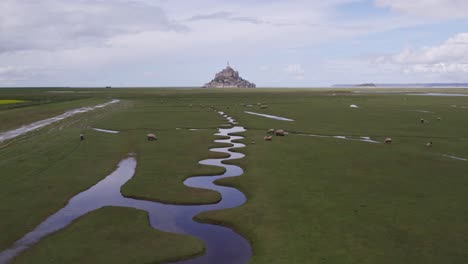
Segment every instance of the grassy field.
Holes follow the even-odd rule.
[[[207,109],[186,113],[188,106],[180,107],[163,104],[154,105],[153,100],[141,100],[124,100],[120,103],[106,108],[73,117],[4,143],[0,145],[0,167],[2,174],[0,181],[0,210],[2,217],[0,224],[1,233],[0,248],[5,249],[24,234],[31,230],[49,215],[61,208],[72,196],[90,187],[111,172],[122,158],[133,152],[137,153],[140,162],[136,176],[124,189],[127,196],[142,197],[154,200],[173,200],[188,204],[196,202],[214,203],[219,199],[219,194],[211,191],[185,188],[181,184],[182,180],[192,175],[222,173],[221,169],[197,165],[199,159],[219,156],[208,151],[213,144],[215,128],[223,120],[212,111]],[[162,256],[170,257],[171,248],[181,244],[181,238],[176,235],[172,241],[170,235],[166,234],[158,238],[167,241],[167,248],[160,248],[164,254],[151,248],[151,254],[157,259]],[[171,258],[179,258],[202,253],[203,247],[200,242],[188,238],[187,245],[194,245],[188,253],[178,252]],[[112,135],[91,130],[92,127],[120,130],[120,134]],[[145,137],[148,132],[156,133],[160,140],[154,144],[148,144]],[[175,129],[178,127],[197,127],[197,125],[206,126],[207,130],[193,131]],[[118,239],[121,230],[111,226],[115,231],[108,240]],[[185,147],[189,145],[193,146],[196,154],[190,156]],[[134,226],[135,231],[149,229],[147,222],[145,226]],[[79,133],[85,133],[86,139],[83,143],[79,141]],[[85,100],[96,103],[102,101],[100,97]],[[47,258],[41,260],[33,256],[36,262],[48,263]],[[196,122],[198,115],[206,117],[203,122]],[[175,189],[168,188],[167,192],[157,192],[170,186]],[[179,199],[178,190],[186,195]],[[96,244],[105,243],[105,240],[97,240]],[[77,241],[70,241],[70,245],[76,245]],[[161,119],[165,115],[171,117]],[[46,105],[34,106],[41,108]],[[167,187],[162,188],[161,182]],[[69,101],[74,104],[79,101]]]
[[[26,102],[23,100],[8,100],[4,99],[6,100],[0,100],[0,105],[14,104]]]
[[[219,169],[197,165],[198,160],[217,156],[207,150],[213,146],[215,128],[225,122],[207,106],[213,106],[233,116],[247,131],[244,135],[247,148],[239,150],[248,156],[235,162],[245,168],[245,175],[239,178],[222,180],[221,184],[237,187],[247,195],[248,203],[236,209],[204,213],[196,217],[201,221],[226,224],[251,240],[254,253],[251,263],[466,263],[468,259],[468,208],[463,204],[468,198],[468,161],[452,159],[444,155],[468,159],[468,108],[466,97],[436,97],[393,94],[357,94],[347,90],[259,89],[248,90],[88,89],[75,90],[56,102],[0,111],[0,131],[40,119],[83,104],[93,104],[114,98],[122,99],[121,103],[106,109],[77,116],[0,145],[0,215],[1,250],[5,248],[63,205],[69,198],[105,177],[127,153],[136,152],[139,162],[135,177],[121,190],[127,196],[179,204],[213,203],[220,199],[218,193],[184,187],[181,182],[189,176],[219,173]],[[142,212],[117,208],[105,208],[83,217],[68,228],[43,240],[15,261],[22,263],[106,262],[127,263],[157,263],[164,260],[188,257],[203,252],[203,246],[197,240],[151,230]],[[367,137],[380,141],[390,136],[394,141],[392,145],[377,144],[333,138],[306,137],[297,134]],[[271,143],[262,140],[268,128],[285,129],[293,133],[283,138],[275,137]],[[295,122],[284,122],[246,114],[244,110],[292,118]],[[59,94],[41,88],[29,96],[39,100]],[[21,98],[21,91],[12,89],[0,94],[0,98]],[[90,127],[119,130],[120,134],[113,135],[91,131]],[[151,132],[157,133],[160,139],[154,144],[148,144],[143,136]],[[79,133],[85,133],[87,139],[82,144],[78,140]],[[176,128],[203,128],[207,130],[191,131]],[[260,109],[256,103],[268,104],[268,109]],[[431,141],[434,147],[428,149],[425,144]],[[13,118],[18,115],[14,112],[23,113],[22,118]],[[352,103],[361,108],[349,108]],[[43,114],[30,116],[27,112]],[[428,121],[421,125],[420,118]],[[455,93],[468,93],[464,89]]]
[[[181,236],[160,232],[148,226],[147,214],[136,210],[125,208],[107,207],[100,210],[92,212],[81,220],[76,222],[63,231],[46,238],[43,243],[15,259],[14,263],[89,263],[158,263],[174,260],[174,256],[191,256],[203,251],[203,245],[193,238]]]
[[[35,104],[28,102],[24,105],[20,107],[6,109],[2,110],[0,109],[0,132],[5,131],[40,120],[56,116],[61,114],[69,110],[83,107],[92,106],[109,101],[109,100],[102,98],[89,98],[91,99],[70,100],[45,103],[40,103]]]

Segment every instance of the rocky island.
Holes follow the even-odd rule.
[[[251,83],[244,79],[240,77],[239,73],[229,66],[229,62],[227,66],[227,67],[220,72],[216,74],[214,79],[210,82],[204,85],[203,87],[206,88],[254,88],[257,86],[253,83]]]

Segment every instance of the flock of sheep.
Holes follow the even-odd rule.
[[[268,141],[272,141],[273,137],[273,135],[278,136],[286,136],[288,133],[285,131],[281,129],[277,130],[273,129],[269,129],[267,132],[267,134],[264,138],[264,140]]]
[[[392,143],[392,139],[390,138],[386,138],[383,143],[390,144]],[[422,118],[421,117],[420,122],[421,124],[425,124],[429,123],[428,121]],[[427,147],[431,147],[433,146],[433,142],[428,142],[424,145]],[[440,121],[443,119],[440,117],[438,117],[437,120]]]

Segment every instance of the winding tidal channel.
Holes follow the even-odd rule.
[[[128,207],[146,211],[149,215],[149,222],[152,227],[162,231],[193,236],[204,242],[206,250],[203,255],[196,258],[172,263],[183,264],[209,264],[213,263],[238,264],[247,263],[252,255],[251,247],[247,240],[229,228],[217,225],[200,223],[193,220],[194,216],[202,212],[232,208],[244,204],[247,200],[244,194],[235,188],[220,186],[213,183],[217,179],[241,176],[244,170],[237,166],[223,164],[224,161],[244,158],[243,154],[231,151],[232,149],[245,147],[245,145],[232,142],[244,137],[229,134],[247,131],[243,127],[235,126],[231,128],[221,129],[216,135],[229,137],[228,139],[216,140],[215,143],[230,143],[232,147],[216,148],[211,149],[212,152],[227,153],[231,157],[220,159],[209,159],[198,162],[201,164],[222,167],[226,169],[224,174],[216,176],[200,176],[189,178],[183,183],[187,186],[212,190],[219,192],[223,198],[218,203],[209,205],[172,205],[123,197],[120,191],[121,186],[134,176],[137,163],[134,153],[120,162],[116,170],[91,188],[73,197],[66,206],[48,218],[32,231],[16,241],[12,247],[0,253],[0,263],[6,263],[22,252],[26,250],[46,236],[62,229],[69,225],[78,218],[90,212],[106,206]],[[233,122],[232,118],[227,117],[229,121]]]
[[[41,128],[49,125],[56,122],[63,120],[75,115],[92,111],[109,106],[109,105],[114,104],[121,101],[117,99],[114,99],[108,102],[94,106],[88,107],[84,107],[68,111],[58,116],[38,121],[21,127],[13,130],[7,131],[0,133],[0,142],[8,140],[30,132]]]

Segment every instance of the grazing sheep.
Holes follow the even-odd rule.
[[[440,117],[438,117],[437,120],[440,121],[443,119]]]
[[[265,135],[264,140],[268,141],[272,141],[273,137],[271,136],[266,136]]]
[[[147,139],[148,141],[152,141],[157,140],[157,138],[155,134],[147,134]]]
[[[432,142],[428,142],[427,144],[426,142],[426,147],[432,147],[433,143]]]
[[[269,107],[268,105],[261,105],[260,107],[261,109],[265,109]]]
[[[424,124],[426,121],[424,119],[420,119],[421,124]]]
[[[277,130],[274,132],[276,136],[285,136],[286,134],[287,133],[283,130]]]
[[[273,135],[275,133],[275,129],[269,129],[267,132],[268,134]]]
[[[392,142],[392,139],[390,138],[386,138],[384,141],[384,143],[389,144],[393,143]]]
[[[256,143],[256,141],[251,141],[251,144],[255,145]]]
[[[84,139],[84,134],[80,134],[80,139],[82,142],[85,138]]]

